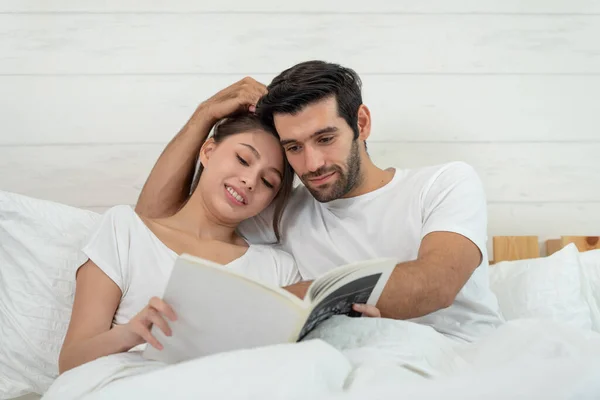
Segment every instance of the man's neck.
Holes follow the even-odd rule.
[[[378,167],[372,162],[370,158],[365,157],[361,167],[361,180],[359,184],[344,197],[347,198],[356,197],[376,190],[381,188],[390,182],[394,178],[395,171],[390,169],[384,170]]]

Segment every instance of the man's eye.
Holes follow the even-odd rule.
[[[319,142],[322,143],[326,143],[330,142],[333,138],[334,137],[326,137],[319,139]]]
[[[274,185],[273,185],[265,179],[263,178],[262,180],[263,182],[268,188],[273,189],[274,187]]]
[[[240,163],[241,164],[245,166],[248,166],[249,165],[243,158],[238,155],[236,155],[237,158]]]
[[[293,153],[298,152],[300,150],[300,146],[291,146],[287,148],[287,151]]]

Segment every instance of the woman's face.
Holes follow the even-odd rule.
[[[205,205],[212,214],[224,223],[231,224],[236,224],[259,213],[270,204],[278,192],[282,181],[284,162],[283,151],[278,140],[272,135],[263,131],[252,131],[231,135],[225,138],[217,145],[211,138],[205,143],[200,154],[200,158],[204,168],[198,186]]]

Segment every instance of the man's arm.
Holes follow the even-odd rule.
[[[199,105],[186,124],[167,146],[158,159],[142,189],[135,208],[137,213],[150,218],[155,218],[173,215],[188,198],[200,150],[214,124],[220,119],[238,111],[243,110],[254,112],[254,108],[260,97],[266,93],[266,86],[251,78],[246,77],[219,92]]]
[[[423,239],[419,250],[418,259],[398,264],[393,271],[377,304],[383,318],[408,319],[420,317],[430,313],[450,306],[475,269],[480,265],[482,257],[480,250],[475,244],[465,237],[456,233],[446,232],[432,232]]]
[[[487,233],[487,207],[483,186],[475,170],[465,163],[452,163],[438,172],[430,183],[425,185],[421,206],[423,225],[421,231],[421,242],[416,260],[400,263],[394,269],[377,305],[384,317],[399,319],[407,319],[420,317],[452,305],[457,295],[476,269],[481,264],[485,251],[485,244]]]
[[[376,307],[372,307],[367,310],[357,310],[364,312],[368,316],[378,316],[377,308],[381,317],[397,319],[408,319],[420,317],[443,308],[449,307],[453,302],[456,296],[477,266],[481,263],[482,256],[477,246],[468,239],[458,234],[449,232],[432,232],[425,237],[421,244],[417,260],[397,264],[384,288]],[[304,281],[283,288],[303,299],[312,281]]]

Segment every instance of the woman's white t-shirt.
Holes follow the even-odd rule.
[[[148,304],[149,300],[154,296],[162,296],[178,254],[165,245],[145,224],[130,206],[120,204],[106,211],[92,232],[88,241],[82,250],[120,289],[122,293],[121,301],[114,318],[113,324],[125,324]],[[300,278],[294,259],[290,254],[270,245],[250,245],[245,254],[223,267],[234,270],[256,280],[272,285],[285,286],[298,282]],[[198,282],[199,290],[201,290],[202,282]]]

